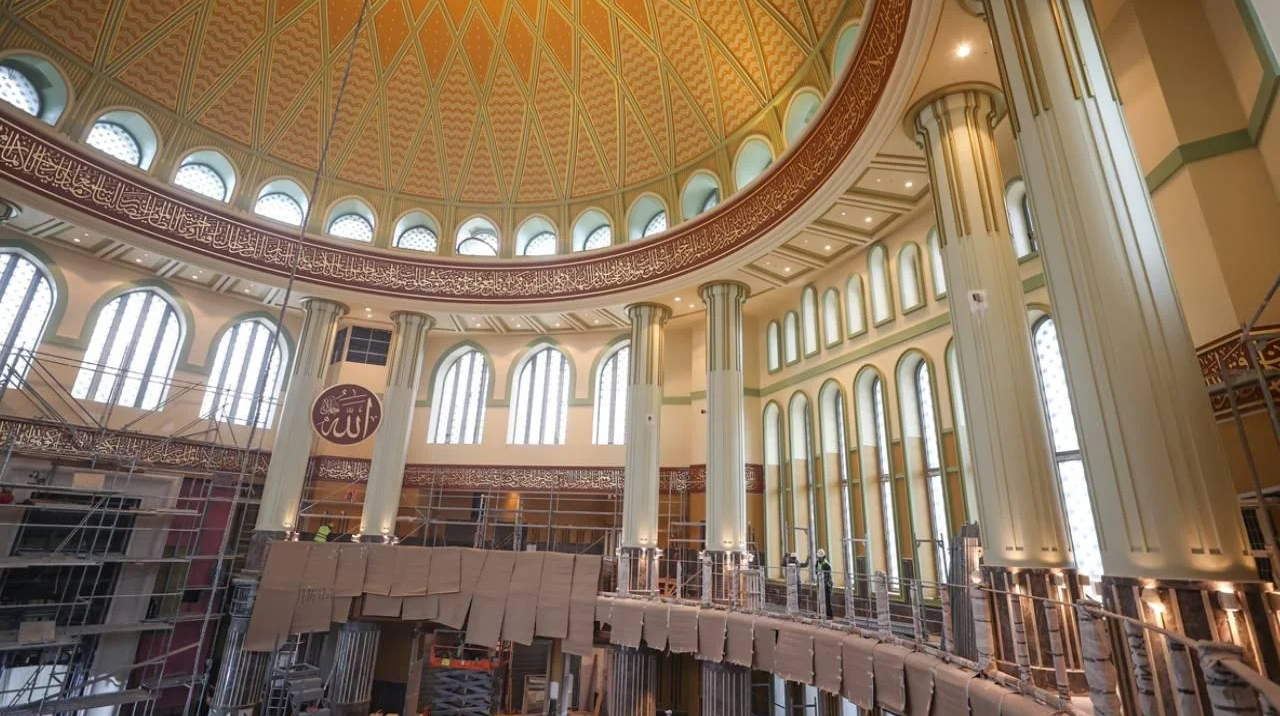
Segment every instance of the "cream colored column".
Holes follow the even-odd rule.
[[[622,548],[654,548],[658,546],[658,514],[660,451],[660,420],[663,400],[665,325],[672,313],[666,306],[649,303],[630,304],[626,309],[631,323],[631,340],[625,435]]]
[[[744,552],[747,545],[745,452],[745,416],[743,360],[743,307],[749,294],[749,287],[739,282],[726,281],[703,285],[699,292],[706,306],[707,327],[706,332],[707,381],[706,550],[714,552]]]
[[[1241,529],[1239,508],[1142,173],[1132,145],[1087,0],[986,0],[986,15],[1010,98],[1014,129],[1037,223],[1037,234],[1070,385],[1106,573],[1109,577],[1157,577],[1169,579],[1257,580]]]
[[[366,538],[386,538],[395,534],[406,457],[424,355],[426,337],[436,321],[430,316],[413,312],[395,312],[390,315],[395,328],[395,343],[392,349],[390,368],[382,397],[382,421],[376,437],[363,507],[360,532]]]
[[[984,563],[990,566],[1025,568],[1060,568],[1072,565],[1046,423],[1039,391],[1021,278],[1009,235],[1003,195],[1004,183],[991,124],[998,117],[999,90],[984,84],[945,88],[913,108],[910,116],[916,136],[925,148],[949,294],[949,300],[971,439]]]
[[[255,530],[261,532],[286,532],[295,529],[304,478],[313,441],[311,418],[312,404],[322,388],[337,323],[348,311],[345,305],[324,299],[308,298],[303,301],[304,319],[287,391],[281,409]]]

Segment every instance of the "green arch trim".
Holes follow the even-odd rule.
[[[512,365],[508,373],[506,383],[507,388],[503,399],[493,401],[496,407],[509,407],[511,403],[517,376],[529,358],[542,348],[550,347],[560,352],[565,358],[569,367],[569,381],[568,403],[570,407],[584,404],[576,396],[577,368],[570,353],[566,350],[563,343],[551,336],[537,336],[526,344],[519,357]],[[588,397],[585,404],[590,405],[591,401]]]
[[[599,372],[604,361],[615,352],[620,349],[620,344],[630,341],[631,333],[623,333],[606,342],[593,359],[588,377],[588,394],[586,400],[593,405],[597,388]]]
[[[113,300],[129,292],[146,289],[153,289],[160,293],[174,305],[181,317],[182,339],[178,349],[175,369],[199,375],[207,375],[207,369],[203,366],[193,365],[188,361],[196,323],[189,304],[179,291],[167,282],[156,278],[145,278],[121,283],[106,292],[95,301],[86,314],[79,337],[64,336],[60,334],[50,338],[51,343],[82,351],[86,350],[102,309]]]
[[[434,400],[437,383],[442,368],[452,363],[456,357],[466,349],[472,349],[478,352],[485,362],[490,374],[490,379],[486,387],[486,394],[484,404],[486,408],[494,404],[493,396],[496,371],[493,359],[482,345],[470,339],[464,339],[449,346],[441,355],[432,368],[429,379],[427,397],[416,402],[414,407],[425,407],[430,408]]]

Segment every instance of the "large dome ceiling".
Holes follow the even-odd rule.
[[[363,186],[376,206],[398,195],[451,205],[553,205],[649,188],[669,195],[679,172],[704,164],[723,171],[735,140],[754,130],[777,137],[782,100],[800,84],[828,88],[833,39],[858,0],[373,0],[354,54],[354,64],[329,155],[330,196]],[[359,14],[361,0],[54,0],[14,3],[8,12],[30,41],[51,47],[113,85],[167,109],[196,135],[180,138],[193,144],[230,140],[253,159],[311,169],[316,167]]]

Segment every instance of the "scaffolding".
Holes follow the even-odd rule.
[[[204,385],[152,378],[50,354],[14,351],[0,369],[0,644],[0,713],[35,716],[109,707],[137,716],[194,712],[208,689],[230,578],[246,552],[245,527],[256,517],[255,476],[265,464],[265,456],[248,445],[255,430],[207,413]],[[101,403],[75,397],[74,377],[83,369],[97,370],[107,387]],[[134,380],[161,397],[146,410],[117,407],[123,384]]]

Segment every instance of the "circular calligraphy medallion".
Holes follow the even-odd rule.
[[[382,407],[379,398],[363,386],[352,384],[340,384],[329,388],[321,393],[312,404],[311,417],[313,429],[323,440],[340,445],[353,445],[368,439],[376,432],[382,421]]]

